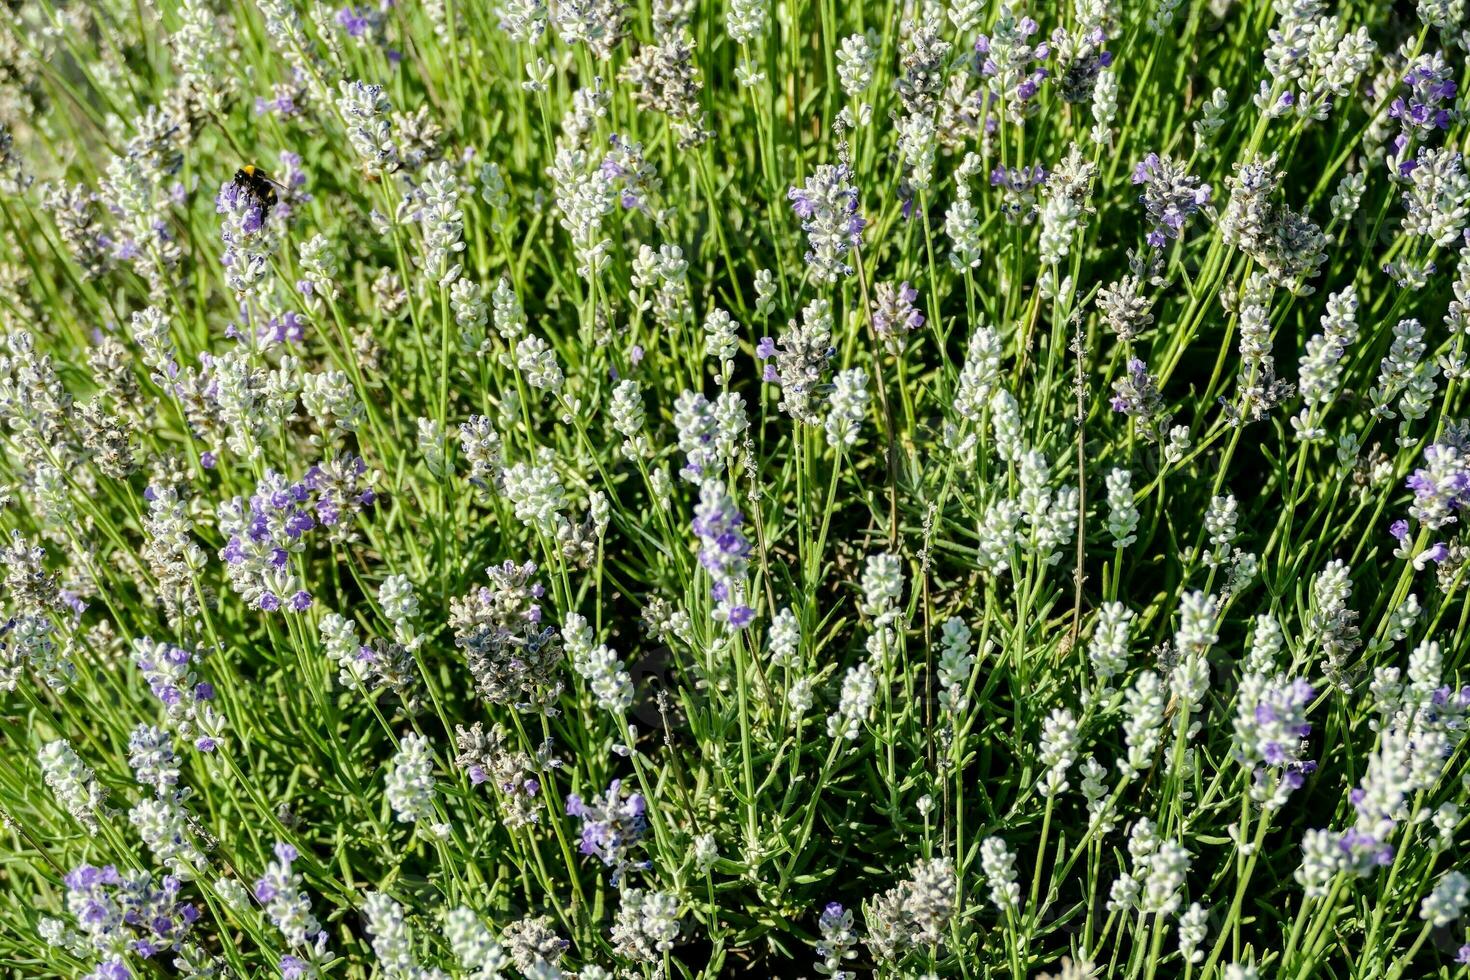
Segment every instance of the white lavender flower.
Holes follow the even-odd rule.
[[[802,187],[791,187],[788,196],[811,245],[805,259],[819,282],[833,283],[852,274],[854,269],[847,262],[847,253],[859,244],[865,223],[859,212],[858,191],[852,183],[852,173],[845,164],[818,166]]]
[[[862,611],[872,618],[874,627],[880,629],[897,622],[902,614],[900,606],[904,582],[903,564],[899,558],[889,553],[877,553],[867,558],[862,578],[864,597]]]
[[[438,970],[426,971],[418,965],[413,953],[411,937],[400,905],[380,891],[369,891],[364,897],[362,907],[376,962],[377,971],[388,980],[431,980],[445,977]]]
[[[556,393],[562,388],[565,378],[554,351],[546,341],[535,335],[526,335],[518,341],[515,348],[515,365],[531,388]]]
[[[1311,580],[1312,606],[1306,625],[1306,639],[1319,645],[1325,658],[1324,667],[1331,678],[1338,678],[1344,659],[1359,647],[1358,614],[1350,606],[1352,587],[1347,567],[1341,560],[1332,560]]]
[[[1211,548],[1204,556],[1205,563],[1213,569],[1228,561],[1231,547],[1237,536],[1238,506],[1233,493],[1225,496],[1212,497],[1205,518],[1205,529],[1209,537]]]
[[[1094,124],[1089,131],[1090,141],[1101,147],[1111,146],[1113,141],[1112,125],[1116,118],[1118,109],[1119,82],[1116,73],[1110,69],[1100,71],[1095,85],[1090,109]]]
[[[1096,165],[1083,159],[1080,147],[1072,142],[1066,155],[1047,179],[1040,215],[1040,260],[1044,267],[1057,264],[1070,253],[1072,240],[1084,226],[1086,217],[1094,211],[1089,202],[1091,183],[1096,173]]]
[[[1088,755],[1079,767],[1082,777],[1079,788],[1084,797],[1089,818],[1089,827],[1103,834],[1109,833],[1114,826],[1115,820],[1109,799],[1105,778],[1107,771],[1092,755]]]
[[[1020,490],[1018,500],[1022,515],[1029,529],[1029,542],[1043,565],[1054,565],[1060,561],[1062,548],[1071,540],[1075,530],[1077,515],[1077,491],[1075,487],[1061,487],[1054,491],[1050,489],[1051,470],[1043,454],[1034,450],[1022,454],[1019,460],[1018,475]]]
[[[1138,909],[1144,913],[1168,916],[1176,913],[1182,901],[1181,890],[1191,862],[1191,856],[1178,841],[1164,840],[1159,844],[1147,862],[1147,877],[1143,880]]]
[[[385,780],[385,796],[398,822],[431,824],[435,818],[432,769],[433,761],[427,739],[419,734],[410,734],[402,739]],[[448,826],[435,824],[429,828],[436,836],[447,836]]]
[[[1310,898],[1324,897],[1332,880],[1343,865],[1343,851],[1339,846],[1338,835],[1324,829],[1311,829],[1304,834],[1302,842],[1303,858],[1294,875],[1297,882],[1303,886],[1305,895]]]
[[[1020,506],[1009,498],[1000,498],[987,505],[978,528],[976,547],[977,551],[976,560],[980,568],[993,576],[998,576],[1010,569],[1014,561],[1015,550],[1019,543],[1017,529],[1022,517]]]
[[[589,280],[596,276],[607,262],[611,241],[603,235],[603,220],[613,210],[614,192],[610,176],[600,167],[594,167],[584,150],[560,148],[548,172],[554,186],[557,209],[561,214],[560,224],[569,233],[578,261],[578,274]]]
[[[726,29],[730,37],[736,44],[744,45],[760,36],[764,32],[767,13],[765,0],[732,0],[726,15]]]
[[[966,693],[975,661],[972,651],[971,630],[959,617],[949,617],[942,626],[941,650],[936,671],[941,686],[940,701],[942,709],[954,716],[965,710],[968,702]]]
[[[968,342],[966,356],[958,378],[958,384],[954,399],[955,412],[961,417],[971,421],[978,421],[988,405],[993,393],[997,392],[1000,377],[1001,345],[997,333],[991,328],[979,325],[972,333]]]
[[[1193,129],[1196,139],[1196,144],[1202,148],[1207,146],[1224,125],[1229,108],[1228,93],[1223,88],[1215,88],[1208,99],[1202,104],[1200,118],[1193,123]]]
[[[1003,462],[1016,462],[1025,455],[1025,443],[1022,433],[1022,425],[1018,403],[1013,395],[1004,387],[997,387],[989,402],[996,455]]]
[[[874,706],[878,680],[868,662],[862,662],[848,670],[842,682],[838,709],[827,718],[827,732],[830,737],[855,741],[861,733],[862,728]]]
[[[1300,359],[1298,388],[1305,406],[1301,413],[1290,420],[1299,440],[1306,441],[1325,440],[1327,433],[1321,422],[1321,417],[1336,398],[1341,382],[1344,358],[1358,336],[1357,312],[1358,298],[1352,286],[1329,296],[1325,312],[1320,320],[1322,332],[1310,338]]]
[[[166,314],[159,307],[150,306],[132,313],[131,320],[131,337],[138,346],[142,363],[152,370],[151,379],[161,386],[173,384],[179,370],[176,349],[171,337],[169,321]]]
[[[191,880],[205,863],[205,856],[195,843],[188,816],[177,802],[164,798],[143,798],[130,810],[129,819],[156,862],[167,867],[172,874],[184,880]]]
[[[339,682],[349,690],[363,690],[372,675],[372,661],[359,637],[356,624],[335,612],[327,612],[319,622],[319,632],[325,655],[338,667]]]
[[[621,902],[611,933],[611,940],[617,953],[635,962],[650,963],[661,963],[665,952],[671,949],[679,933],[679,902],[671,893],[627,887],[622,893]]]
[[[707,315],[704,323],[705,355],[722,363],[722,369],[727,375],[730,369],[729,364],[733,359],[738,349],[738,337],[740,326],[727,311],[717,308],[712,308]]]
[[[496,980],[511,968],[512,960],[473,911],[465,907],[457,907],[445,913],[443,930],[444,936],[460,966],[476,980]]]
[[[630,459],[641,459],[650,453],[650,442],[644,431],[646,417],[639,384],[635,380],[627,379],[620,382],[613,390],[609,411],[613,428],[624,437],[621,447],[624,456]]]
[[[767,641],[770,662],[777,666],[799,666],[801,654],[801,628],[798,619],[789,607],[783,607],[773,616],[768,630]]]
[[[794,718],[798,719],[805,715],[811,708],[814,702],[815,690],[815,681],[810,677],[802,677],[792,683],[787,695],[787,703],[792,713]]]
[[[1344,175],[1339,181],[1329,202],[1329,208],[1333,221],[1340,226],[1349,222],[1358,209],[1366,186],[1366,175],[1361,172],[1352,172]]]
[[[107,791],[96,779],[93,770],[85,765],[66,739],[57,739],[45,743],[37,754],[44,781],[62,807],[86,829],[95,832],[98,827],[97,817],[104,809]]]
[[[507,468],[502,475],[506,494],[513,504],[516,517],[528,527],[545,534],[555,534],[558,527],[566,519],[561,512],[565,504],[564,488],[553,466],[518,463]]]
[[[1165,704],[1162,682],[1156,673],[1147,670],[1139,673],[1126,697],[1124,728],[1126,754],[1117,760],[1117,768],[1126,779],[1133,779],[1153,764],[1153,756],[1160,743]]]
[[[1113,468],[1106,477],[1107,501],[1109,509],[1108,528],[1117,549],[1127,548],[1136,541],[1136,530],[1140,518],[1131,487],[1131,474],[1125,469]]]
[[[941,857],[916,862],[908,879],[900,887],[903,892],[903,911],[906,922],[908,943],[934,948],[947,936],[950,921],[956,911],[957,895],[957,884],[954,866],[948,858]]]
[[[871,39],[864,34],[852,34],[842,39],[837,52],[838,76],[844,92],[852,99],[861,95],[871,83],[876,56]]]
[[[1180,916],[1178,928],[1178,940],[1181,957],[1187,963],[1198,963],[1204,959],[1205,953],[1200,947],[1208,936],[1208,911],[1196,901]]]
[[[1393,339],[1388,354],[1381,360],[1377,383],[1370,392],[1373,416],[1380,418],[1395,418],[1391,403],[1408,389],[1416,374],[1433,366],[1424,361],[1426,350],[1424,327],[1417,318],[1405,318],[1398,321],[1393,330]]]
[[[1422,902],[1419,916],[1433,927],[1438,928],[1446,926],[1458,919],[1470,903],[1470,880],[1461,872],[1452,870],[1443,875],[1430,893]]]
[[[905,169],[909,184],[915,191],[923,191],[928,189],[933,178],[934,159],[937,146],[934,118],[927,114],[908,114],[898,119],[895,128],[899,158]]]
[[[981,844],[981,864],[983,873],[990,890],[989,895],[991,903],[1006,916],[1016,913],[1021,894],[1015,867],[1015,856],[1000,837],[991,836],[984,839]]]
[[[1047,769],[1043,775],[1040,791],[1044,798],[1051,799],[1068,788],[1067,772],[1077,759],[1078,732],[1077,722],[1071,711],[1064,708],[1053,709],[1044,722],[1038,758],[1039,764]]]
[[[606,645],[594,646],[591,625],[578,613],[568,613],[563,628],[563,644],[571,660],[573,668],[587,683],[590,690],[602,709],[621,715],[631,707],[633,700],[633,686],[631,678],[614,651]]]
[[[423,642],[423,637],[418,634],[415,624],[419,614],[419,602],[412,583],[407,576],[400,574],[387,575],[379,588],[378,600],[384,616],[393,627],[395,641],[411,652]]]
[[[337,101],[338,109],[347,125],[349,141],[358,155],[365,172],[374,175],[382,175],[397,168],[398,149],[393,139],[391,122],[389,118],[392,108],[382,87],[365,83],[359,80],[342,80],[339,84],[340,96]]]
[[[838,372],[834,377],[834,388],[829,397],[829,406],[825,426],[828,444],[834,448],[852,446],[856,444],[862,420],[866,413],[869,396],[867,389],[867,373],[859,368]]]
[[[1165,458],[1169,463],[1174,464],[1181,462],[1189,451],[1192,445],[1189,426],[1176,425],[1169,430],[1167,443],[1164,449]]]
[[[1216,629],[1215,620],[1219,603],[1215,598],[1201,591],[1191,591],[1181,596],[1180,607],[1181,624],[1175,636],[1175,647],[1182,658],[1200,657],[1207,653],[1219,639]]]
[[[1444,248],[1459,238],[1470,214],[1470,176],[1464,172],[1461,154],[1446,148],[1428,148],[1420,154],[1414,167],[1408,173],[1408,186],[1403,195],[1405,209],[1404,232],[1424,237]]]
[[[302,375],[301,403],[311,417],[319,434],[327,441],[340,440],[341,435],[357,431],[365,416],[365,410],[349,377],[342,371],[327,370],[320,372],[308,372]]]
[[[421,229],[425,268],[441,288],[449,288],[458,278],[462,269],[458,256],[465,248],[463,237],[463,214],[459,205],[460,183],[450,162],[440,160],[427,164],[422,171],[420,184],[402,206],[411,212]]]
[[[944,225],[945,234],[951,241],[950,263],[957,270],[962,271],[979,268],[981,264],[983,245],[979,213],[970,196],[969,189],[962,184],[958,186],[956,199],[946,211]]]

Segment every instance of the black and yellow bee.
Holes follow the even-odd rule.
[[[284,189],[284,185],[275,180],[254,165],[247,164],[237,170],[233,182],[236,187],[261,209],[261,221],[265,219],[278,200],[276,188]]]

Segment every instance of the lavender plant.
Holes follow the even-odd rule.
[[[908,0],[514,0],[399,3],[17,1],[0,10],[0,975],[31,978],[276,977],[291,980],[562,978],[1426,978],[1470,978],[1470,537],[1470,226],[1465,3],[1356,0]]]

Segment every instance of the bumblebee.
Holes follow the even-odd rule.
[[[265,219],[278,200],[276,189],[285,187],[253,165],[248,164],[238,168],[233,181],[234,186],[249,197],[251,201],[261,209],[261,220]]]

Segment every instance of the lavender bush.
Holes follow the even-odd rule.
[[[529,978],[1441,978],[1469,976],[1470,647],[1470,176],[1465,165],[1467,6],[1456,0],[1068,0],[1059,3],[620,0],[143,2],[21,2],[0,9],[0,841],[0,973],[17,977]]]

